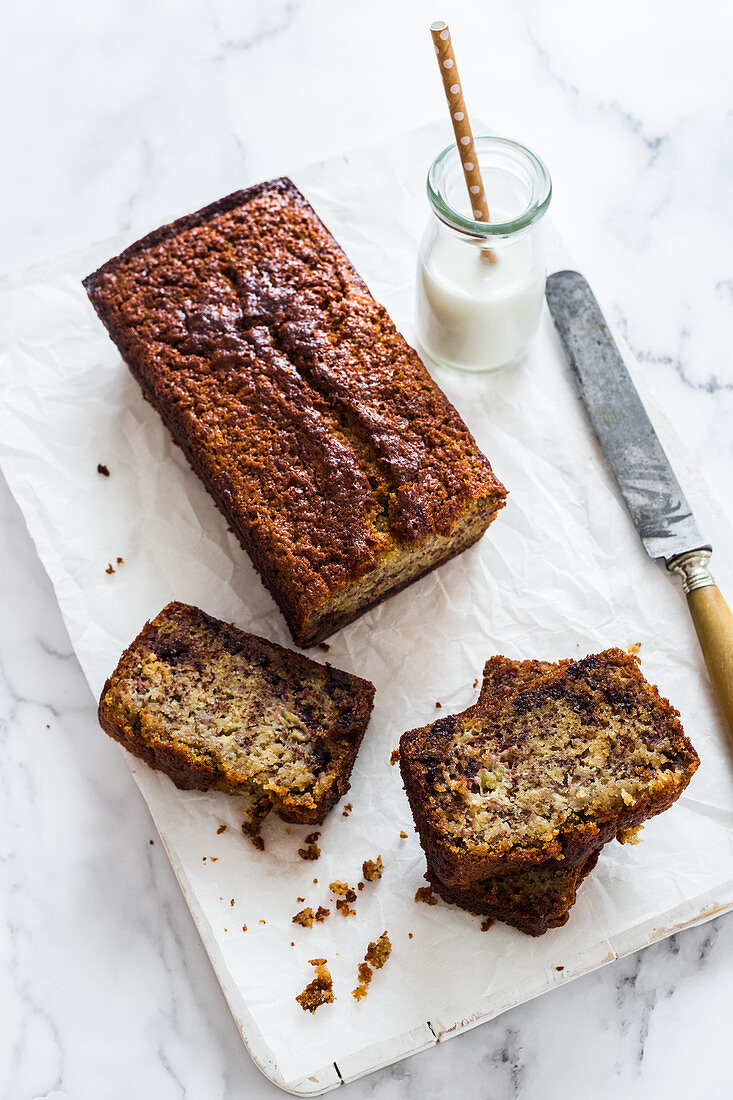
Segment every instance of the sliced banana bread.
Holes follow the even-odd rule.
[[[369,681],[321,664],[213,618],[197,608],[174,601],[146,626],[125,652],[104,687],[99,704],[99,720],[104,730],[152,767],[166,773],[179,788],[205,790],[212,787],[233,794],[241,794],[258,803],[259,814],[271,807],[288,822],[321,823],[334,803],[349,789],[349,777],[373,706],[374,688]]]
[[[289,179],[282,178],[252,186],[149,234],[84,280],[91,302],[141,386],[216,501],[280,607],[299,646],[315,643],[479,539],[504,503],[507,494],[461,418],[369,290],[308,202]]]
[[[612,648],[600,654],[559,664],[514,691],[500,692],[466,711],[404,734],[400,742],[400,768],[428,864],[446,886],[466,886],[483,879],[561,859],[571,868],[582,867],[600,845],[669,807],[687,786],[700,761],[684,733],[677,712],[642,675],[637,657]],[[501,680],[501,667],[496,665],[496,684]]]
[[[425,876],[435,891],[446,901],[467,910],[511,925],[529,935],[538,936],[544,934],[548,929],[564,925],[567,921],[579,887],[596,865],[601,850],[596,848],[581,867],[569,868],[561,861],[550,861],[527,870],[495,876],[462,887],[445,885],[429,864]]]

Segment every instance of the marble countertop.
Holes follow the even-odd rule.
[[[71,0],[63,6],[45,2],[8,8],[0,38],[3,147],[11,153],[0,180],[4,273],[122,231],[134,236],[238,187],[441,116],[443,105],[426,24],[438,15],[450,21],[465,90],[476,113],[542,153],[554,178],[553,220],[645,369],[663,408],[680,430],[724,509],[733,509],[733,259],[733,143],[730,120],[732,14],[713,0],[700,0],[692,12],[659,0],[618,0],[610,10],[576,0],[500,0],[490,5],[449,0],[432,12],[417,0],[359,5],[338,0],[210,0],[200,3]],[[50,586],[13,500],[0,478],[0,733],[3,749],[0,849],[0,1097],[86,1100],[267,1098],[282,1094],[260,1076],[243,1047],[152,822],[125,766],[97,730],[95,705],[73,654]],[[733,917],[726,916],[678,935],[531,1002],[467,1034],[347,1087],[349,1098],[491,1097],[506,1100],[717,1096],[733,1085],[728,1049]]]

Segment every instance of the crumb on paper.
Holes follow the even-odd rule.
[[[50,729],[50,724],[46,724],[46,728],[49,729]]]
[[[235,900],[233,897],[230,901],[230,905],[232,908],[235,904]]]
[[[627,648],[627,652],[636,656],[639,652],[641,647],[641,642],[635,642],[630,644]]]
[[[394,766],[398,763],[399,759],[399,748],[393,750],[390,756],[390,765]]]
[[[111,563],[108,563],[105,572],[110,575],[115,573],[116,572],[114,568]]]
[[[217,835],[221,835],[226,829],[227,828],[226,824],[221,824],[217,829],[216,831]]]
[[[265,843],[260,834],[261,825],[271,810],[272,804],[268,797],[264,796],[259,798],[250,806],[249,811],[242,824],[242,831],[250,840],[253,846],[259,851],[265,851]]]
[[[476,678],[473,683],[473,688],[475,689],[478,685],[478,678]]]
[[[219,857],[208,857],[211,862],[217,862]]]
[[[294,947],[295,945],[294,941],[291,941],[290,944],[291,947]]]
[[[317,643],[317,648],[322,651],[327,652],[330,650],[330,643],[322,642]]]
[[[124,564],[124,559],[120,556],[116,556],[116,561],[118,565]]]
[[[261,924],[266,924],[266,920],[264,919],[260,919],[259,922]]]
[[[297,897],[296,899],[296,903],[303,903],[305,900],[305,898],[303,897]]]
[[[330,909],[319,905],[319,906],[315,914],[315,921],[319,923],[323,923],[330,914]]]
[[[364,888],[364,883],[365,882],[361,881],[357,884],[357,890],[361,892]]]
[[[408,932],[408,937],[411,941],[413,938],[413,934],[412,932]]]
[[[399,835],[401,839],[406,839],[408,836],[407,832],[403,830],[401,830]]]
[[[315,977],[295,999],[300,1004],[304,1011],[315,1013],[316,1009],[324,1004],[333,1003],[336,999],[333,993],[333,985],[331,975],[326,966],[327,959],[309,959],[309,964],[315,967]]]
[[[110,473],[109,468],[105,464],[99,463],[97,465],[97,473],[105,477],[109,477]]]
[[[351,812],[353,808],[352,803],[347,803],[344,807],[341,815],[345,818],[347,818]]]
[[[356,899],[357,895],[355,890],[346,883],[338,881],[330,883],[329,888],[333,894],[337,896],[336,907],[341,913],[345,917],[355,914],[356,910],[351,905]]]
[[[318,879],[316,878],[313,879],[313,884],[318,884]]]
[[[245,924],[243,924],[242,929],[243,932],[247,932],[247,925]]]
[[[309,834],[305,838],[304,847],[298,849],[298,855],[303,859],[309,861],[317,860],[321,854],[321,849],[317,843],[320,836],[320,832],[314,832]]]
[[[564,971],[564,965],[559,965],[555,967],[556,971]]]
[[[436,905],[438,900],[433,893],[432,887],[428,886],[421,887],[415,892],[414,900],[417,904],[421,902],[430,905]]]
[[[619,833],[617,837],[620,843],[635,845],[641,842],[642,838],[640,834],[643,828],[643,824],[638,825],[630,828]]]
[[[365,860],[362,865],[362,874],[364,879],[369,882],[377,880],[381,878],[384,867],[383,863],[382,856],[378,855],[376,860]]]
[[[305,928],[312,929],[315,915],[313,909],[310,907],[306,907],[295,914],[292,918],[292,923],[297,924]]]
[[[480,930],[484,932],[488,931],[496,923],[495,919],[491,918],[486,918],[481,921]]]
[[[150,839],[149,842],[150,845],[154,845],[154,840],[152,839]]]
[[[351,992],[354,999],[359,1001],[367,995],[369,985],[373,976],[373,970],[381,969],[385,964],[391,953],[392,947],[386,929],[377,940],[370,942],[364,957],[364,962],[359,964],[358,971],[359,985]]]
[[[442,709],[442,704],[438,701],[436,701],[435,706],[436,709]]]

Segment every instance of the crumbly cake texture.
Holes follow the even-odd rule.
[[[496,658],[492,673],[497,694],[484,696],[474,707],[403,735],[400,742],[400,767],[417,828],[430,868],[447,887],[464,887],[481,880],[561,859],[568,868],[580,868],[607,840],[620,836],[671,806],[688,784],[700,761],[684,733],[677,712],[642,675],[637,657],[613,648],[603,653],[534,670],[524,667],[515,692],[505,684],[502,658]]]
[[[154,231],[84,280],[90,299],[131,370],[220,507],[280,607],[298,645],[312,645],[480,538],[507,495],[463,422],[292,181],[282,177],[250,188]]]
[[[257,806],[259,818],[272,809],[289,822],[322,823],[331,807],[349,788],[349,777],[373,706],[374,688],[370,682],[307,658],[214,618],[197,608],[174,601],[146,626],[125,652],[104,687],[98,708],[101,728],[152,767],[166,773],[180,789],[216,789],[245,796]]]

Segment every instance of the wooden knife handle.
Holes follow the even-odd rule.
[[[670,569],[681,574],[688,605],[719,708],[725,722],[730,739],[733,744],[733,615],[707,568],[710,552],[706,550],[691,551],[670,563]]]

